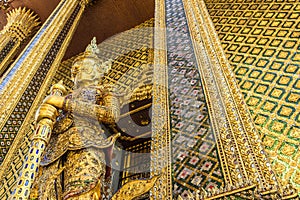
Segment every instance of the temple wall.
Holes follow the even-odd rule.
[[[283,184],[291,183],[300,190],[300,173],[299,169],[300,157],[299,145],[300,137],[300,79],[299,75],[300,71],[300,47],[299,43],[300,31],[300,3],[297,1],[279,1],[271,0],[262,2],[262,1],[233,0],[229,1],[221,0],[205,0],[207,7],[227,57],[231,65],[245,100],[249,108],[257,129],[258,129],[267,153],[278,176]]]

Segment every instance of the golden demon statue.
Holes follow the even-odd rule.
[[[101,127],[101,124],[113,124],[118,120],[120,113],[120,105],[119,98],[113,86],[105,84],[101,84],[104,74],[109,69],[110,65],[108,62],[103,62],[98,58],[96,54],[99,49],[97,48],[95,37],[84,53],[75,59],[72,68],[72,78],[74,82],[74,89],[69,95],[65,96],[50,95],[44,100],[37,113],[37,119],[48,118],[51,116],[52,120],[56,122],[53,129],[50,141],[44,152],[40,165],[39,172],[32,189],[30,199],[101,199],[105,192],[105,179],[109,178],[110,172],[109,164],[111,157],[112,147],[116,139],[119,135],[117,134],[107,138],[104,131]],[[63,110],[59,116],[57,110]]]

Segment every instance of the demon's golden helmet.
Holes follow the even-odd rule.
[[[94,80],[101,79],[104,75],[110,69],[112,64],[111,60],[105,61],[105,62],[100,59],[97,55],[100,51],[98,47],[96,42],[96,38],[94,37],[91,42],[87,47],[84,53],[83,53],[76,58],[73,63],[71,72],[72,74],[72,80],[73,78],[75,85],[76,83],[76,79],[79,80],[90,80],[88,81]]]

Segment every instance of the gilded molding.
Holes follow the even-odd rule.
[[[77,4],[75,1],[66,0],[61,2],[57,8],[64,6],[61,10],[53,20],[49,19],[45,22],[43,27],[41,29],[24,50],[12,65],[11,69],[16,66],[18,66],[12,75],[13,76],[7,77],[12,69],[6,73],[0,81],[3,86],[0,91],[0,107],[2,108],[0,112],[0,130],[6,122],[16,104],[18,103],[19,99],[26,89],[31,80],[50,49],[53,45],[55,41],[61,30],[64,26],[71,14]],[[33,40],[39,39],[35,46],[28,52],[28,49],[33,41]],[[53,64],[53,66],[58,65],[62,56],[61,54]],[[38,38],[35,37],[41,32],[44,33]],[[48,26],[50,22],[57,25],[55,26]],[[48,25],[45,30],[43,30],[45,24]]]
[[[24,92],[38,68],[55,41],[55,39],[58,35],[66,22],[69,16],[63,16],[63,14],[69,13],[76,4],[66,0],[60,2],[59,8],[65,5],[61,12],[54,18],[49,17],[40,30],[23,51],[13,64],[9,71],[0,79],[1,88],[0,93],[1,98],[0,103],[0,107],[2,108],[0,112],[0,127],[1,129],[9,116],[12,110],[18,102],[21,95]],[[36,45],[30,49],[28,49],[35,39],[40,42],[35,42]],[[58,24],[58,26],[49,26],[49,22],[50,23]],[[45,26],[46,30],[43,30]]]
[[[21,96],[25,91],[45,56],[53,44],[54,40],[57,36],[62,28],[63,28],[63,24],[59,25],[55,31],[53,26],[48,27],[48,31],[40,38],[42,40],[33,49],[30,53],[27,58],[15,72],[13,78],[7,82],[3,89],[0,92],[1,99],[0,100],[0,107],[3,108],[0,112],[0,130],[4,126],[13,110],[19,101]],[[18,133],[10,150],[14,152],[15,143],[16,144],[21,140],[23,136],[22,132],[23,129],[21,128]],[[43,97],[46,93],[46,89],[42,87],[38,96],[32,105],[31,109],[35,107],[36,110],[38,104],[36,101],[44,90]],[[9,151],[3,163],[10,162],[10,158],[14,153]],[[21,56],[23,55],[30,44],[30,42],[22,53],[16,60],[11,68],[16,65]],[[61,19],[57,19],[53,21],[49,19],[45,22],[46,25],[49,21],[58,24]],[[4,75],[0,82],[5,80],[5,75]],[[2,171],[3,167],[0,172],[0,176],[4,172]],[[64,5],[66,1],[62,1],[61,4]],[[29,111],[27,115],[28,117],[32,111]],[[43,48],[43,53],[38,52]],[[65,19],[64,23],[65,23],[68,17],[62,19]],[[70,5],[67,5],[68,7],[63,10],[68,9]],[[24,119],[23,125],[26,124]],[[8,71],[6,75],[10,72]],[[35,65],[33,64],[35,61]]]
[[[172,183],[171,160],[171,145],[170,136],[171,138],[170,127],[168,93],[168,78],[166,37],[165,10],[165,4],[164,0],[157,0],[155,3],[155,23],[154,46],[154,64],[153,87],[153,103],[152,110],[153,108],[152,121],[152,132],[151,155],[151,176],[160,175],[159,181],[158,179],[150,193],[150,199],[172,199]]]

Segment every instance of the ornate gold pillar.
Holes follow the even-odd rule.
[[[154,46],[153,92],[152,93],[153,97],[152,108],[153,109],[152,116],[152,131],[151,154],[151,176],[160,175],[159,182],[156,182],[150,193],[150,199],[173,199],[172,163],[171,142],[170,112],[168,82],[168,67],[167,48],[166,18],[166,4],[164,0],[155,0],[155,13]]]
[[[151,151],[152,155],[151,166],[151,175],[160,175],[160,179],[151,191],[151,199],[171,199],[176,198],[194,200],[204,199],[208,200],[228,198],[234,199],[238,196],[243,198],[260,199],[297,199],[297,192],[288,185],[282,185],[275,175],[261,140],[252,120],[249,111],[238,86],[228,61],[225,55],[207,9],[203,0],[156,0],[154,70],[153,87],[152,138]]]
[[[3,30],[1,31],[0,42],[0,76],[2,75],[13,58],[16,54],[18,49],[25,40],[26,39],[36,32],[37,28],[39,27],[40,23],[39,17],[32,11],[28,9],[19,7],[11,11],[7,14],[7,23]]]
[[[36,110],[42,99],[46,94],[53,78],[55,72],[63,56],[81,17],[86,7],[92,0],[62,0],[38,32],[19,56],[12,65],[7,73],[0,81],[0,136],[4,145],[0,147],[0,159],[6,158],[2,164],[0,172],[1,185],[6,187],[0,187],[0,199],[7,199],[12,191],[16,182],[17,178],[28,150],[29,143],[23,147],[22,144],[26,144],[31,133],[30,124],[32,121]],[[31,181],[32,177],[28,177],[28,180]],[[8,137],[14,133],[14,137]],[[22,153],[18,150],[22,147]],[[26,192],[25,196],[30,194]],[[38,167],[35,164],[34,168]]]

